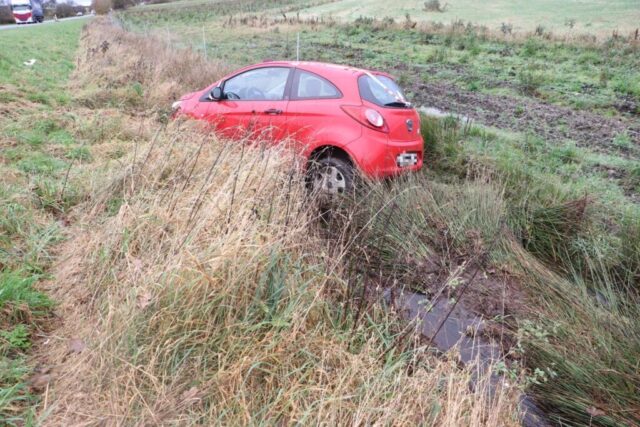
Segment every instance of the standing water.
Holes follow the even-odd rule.
[[[441,298],[432,301],[424,294],[408,291],[394,291],[387,289],[384,293],[385,301],[398,308],[402,316],[408,321],[420,320],[420,333],[425,337],[440,351],[445,352],[455,347],[458,349],[461,361],[465,364],[473,364],[479,374],[483,374],[502,358],[501,348],[495,343],[480,337],[477,333],[468,331],[479,331],[484,323],[482,319],[465,309],[459,304],[453,306],[447,299]],[[526,427],[548,426],[552,425],[541,410],[529,396],[522,394],[519,405],[522,415],[522,424]],[[504,377],[495,373],[491,373],[491,383],[489,389],[489,393],[493,394],[498,386],[504,383]]]

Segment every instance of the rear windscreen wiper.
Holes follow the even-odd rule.
[[[387,107],[403,107],[407,108],[411,107],[411,104],[407,102],[398,101],[394,101],[394,102],[385,103],[384,106]]]

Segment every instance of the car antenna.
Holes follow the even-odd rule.
[[[298,31],[297,36],[296,54],[296,61],[298,61],[299,63],[300,57],[300,34]]]

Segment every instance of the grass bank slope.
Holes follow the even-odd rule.
[[[40,406],[45,425],[101,422],[112,424],[245,424],[278,423],[492,425],[517,425],[517,389],[499,384],[493,398],[488,398],[489,377],[475,375],[472,367],[459,367],[455,355],[442,359],[416,340],[401,340],[408,330],[376,301],[353,303],[349,289],[356,280],[347,274],[345,241],[328,241],[316,236],[317,212],[308,201],[294,155],[257,144],[227,143],[184,122],[162,127],[163,116],[160,108],[154,113],[159,130],[152,138],[134,138],[118,165],[99,177],[89,199],[74,209],[75,223],[69,241],[60,247],[60,261],[55,268],[55,279],[46,284],[51,296],[66,300],[62,307],[64,322],[56,332],[58,337],[42,356],[56,369],[47,404]],[[167,72],[145,72],[139,80],[143,94],[169,79],[173,70],[160,65],[167,57],[156,55],[162,41],[131,35],[98,20],[85,31],[80,52],[79,81],[95,83],[92,89],[108,105],[121,99],[134,117],[149,108],[129,101],[112,82],[139,70],[160,69]],[[102,52],[91,54],[106,41],[110,47]],[[82,100],[92,98],[88,92],[80,95]],[[473,377],[477,387],[468,387]]]
[[[173,43],[197,47],[209,55],[220,55],[242,66],[266,58],[294,58],[296,33],[300,32],[303,59],[338,62],[394,71],[412,99],[462,113],[492,128],[460,123],[454,118],[424,120],[423,132],[428,162],[423,175],[399,184],[393,193],[387,188],[367,200],[371,216],[390,219],[374,223],[374,240],[361,242],[372,270],[391,283],[408,284],[431,295],[444,295],[464,300],[461,289],[467,289],[472,298],[498,308],[483,311],[500,331],[511,330],[509,369],[526,365],[526,384],[555,423],[586,425],[638,424],[638,379],[636,366],[639,342],[638,314],[640,213],[637,206],[638,128],[636,78],[637,42],[623,37],[560,41],[544,31],[521,38],[505,34],[498,36],[473,25],[422,25],[412,20],[357,18],[350,24],[279,14],[277,4],[268,10],[212,14],[204,21],[200,15],[159,16],[152,11],[132,10],[121,17],[128,28],[165,35],[164,30],[171,25]],[[495,280],[506,285],[516,283],[518,292],[493,302],[485,296],[496,294]],[[466,287],[475,263],[487,258],[486,278]],[[511,307],[505,300],[520,301]]]

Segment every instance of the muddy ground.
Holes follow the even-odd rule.
[[[614,150],[616,155],[628,157],[640,148],[640,120],[620,117],[610,118],[586,111],[582,111],[543,102],[533,98],[517,98],[501,95],[493,95],[464,90],[449,83],[422,83],[416,80],[413,85],[417,104],[436,108],[468,117],[478,122],[489,126],[521,132],[531,132],[542,137],[546,140],[559,142],[572,140],[579,146],[607,154]],[[625,152],[613,144],[615,136],[626,133],[636,146]]]
[[[404,87],[414,93],[412,101],[417,106],[434,107],[446,112],[465,116],[483,125],[519,132],[529,132],[537,135],[550,142],[574,141],[577,145],[597,152],[630,158],[637,158],[640,154],[640,105],[636,100],[626,96],[621,96],[609,107],[619,113],[614,117],[606,117],[600,114],[586,110],[579,110],[546,102],[532,94],[520,97],[484,93],[464,89],[450,82],[436,80],[425,82],[422,75],[435,75],[443,69],[463,80],[470,73],[464,66],[456,64],[429,64],[423,65],[398,62],[386,64],[381,68],[397,76],[408,76],[408,81]],[[351,47],[347,53],[341,45],[317,44],[318,48],[335,53],[335,57],[342,57],[355,66],[366,68],[370,66],[365,58],[364,50]],[[496,88],[514,88],[514,83],[500,79],[487,78],[484,82],[485,87]],[[615,136],[626,133],[633,143],[632,147],[626,149],[613,145]],[[594,88],[584,85],[582,90],[587,93]]]
[[[507,96],[492,95],[463,90],[450,83],[423,83],[415,81],[413,87],[416,98],[416,104],[435,108],[450,113],[467,117],[476,122],[492,127],[519,132],[528,132],[539,136],[550,142],[562,143],[573,141],[578,146],[598,153],[634,160],[640,158],[640,118],[636,119],[632,115],[610,118],[590,112],[577,110],[547,103],[531,98],[515,98]],[[630,183],[629,171],[609,165],[597,165],[596,169],[607,175],[608,179],[620,186],[631,202],[640,203],[640,195],[636,186]],[[627,147],[616,145],[614,141],[617,135],[626,133],[633,144]]]
[[[447,349],[467,334],[480,336],[485,340],[496,345],[499,352],[492,357],[502,357],[508,355],[509,359],[513,359],[512,349],[516,343],[515,333],[517,326],[514,320],[528,316],[530,300],[520,281],[506,270],[488,266],[486,260],[467,254],[459,254],[452,257],[434,253],[429,258],[421,259],[406,258],[406,264],[398,274],[390,276],[389,271],[369,264],[361,273],[370,277],[363,291],[370,303],[389,297],[392,306],[406,318],[413,318],[418,311],[424,322],[422,336],[422,340],[424,344],[434,339],[435,347],[441,350]],[[402,294],[424,297],[428,303],[408,304],[400,302]],[[442,321],[458,325],[457,329],[449,327],[436,332],[437,324]],[[450,342],[443,349],[438,339]],[[464,329],[472,324],[477,325],[471,330]],[[416,313],[406,314],[411,311],[418,306]]]

